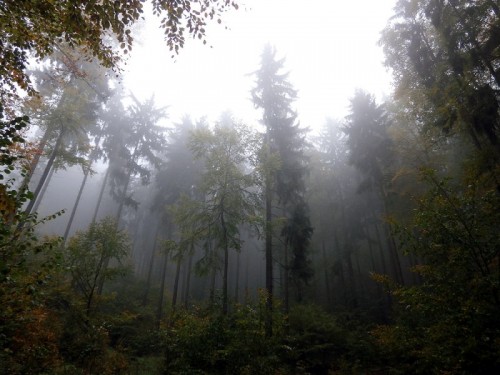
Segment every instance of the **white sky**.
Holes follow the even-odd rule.
[[[154,93],[159,106],[169,105],[170,120],[178,120],[183,114],[190,114],[194,119],[206,115],[214,121],[226,109],[232,110],[235,116],[251,123],[258,121],[259,116],[250,99],[250,91],[253,86],[253,77],[248,75],[259,68],[261,52],[265,43],[269,42],[277,47],[278,56],[286,58],[285,69],[290,72],[289,80],[299,92],[296,108],[302,125],[316,130],[322,126],[326,117],[342,118],[347,114],[349,100],[357,87],[374,94],[380,99],[391,90],[390,75],[383,66],[383,51],[377,44],[381,32],[391,15],[395,0],[241,0],[240,10],[224,14],[221,26],[214,22],[207,29],[207,45],[189,38],[184,49],[173,60],[164,43],[158,20],[152,16],[147,19],[146,25],[125,69],[124,85],[139,98],[145,98]]]

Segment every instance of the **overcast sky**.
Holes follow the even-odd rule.
[[[170,119],[177,120],[185,113],[195,118],[205,115],[215,120],[222,111],[230,108],[236,116],[250,123],[257,121],[260,114],[254,110],[249,93],[254,84],[251,73],[258,69],[263,46],[268,42],[276,46],[278,55],[286,58],[285,67],[290,73],[289,80],[299,92],[296,108],[302,125],[316,130],[322,126],[326,117],[342,118],[347,114],[349,100],[357,87],[374,94],[380,99],[391,91],[390,76],[383,65],[383,54],[378,42],[381,32],[391,15],[395,0],[310,0],[306,1],[290,0],[245,0],[239,10],[224,15],[222,26],[215,23],[207,28],[207,45],[189,38],[185,47],[174,60],[165,46],[157,18],[149,17],[141,33],[140,44],[136,46],[127,65],[124,80],[125,86],[139,98],[145,98],[154,93],[158,103],[169,106]]]

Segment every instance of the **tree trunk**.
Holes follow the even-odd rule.
[[[222,311],[223,315],[227,315],[228,311],[228,270],[229,256],[229,252],[227,242],[224,247],[224,260],[223,281],[223,298]]]
[[[63,130],[61,130],[50,156],[46,166],[42,175],[33,194],[33,199],[29,203],[26,209],[25,208],[25,213],[28,214],[32,213],[34,205],[46,180],[53,165],[55,159],[58,153],[60,146],[62,142],[63,134]]]
[[[154,262],[156,251],[157,242],[161,225],[157,223],[153,245],[151,252],[151,256],[148,268],[146,285],[144,295],[143,294],[142,306],[146,306],[148,303],[149,293],[151,286],[152,271],[153,271]]]
[[[209,297],[210,305],[213,306],[215,302],[215,291],[216,273],[216,269],[215,266],[212,270],[211,278],[210,282]]]
[[[358,276],[359,281],[357,284],[359,287],[359,291],[358,296],[363,299],[366,294],[366,288],[360,264],[358,252],[354,252],[353,255],[356,264],[356,268]]]
[[[404,279],[402,271],[401,264],[394,236],[388,223],[384,222],[384,231],[387,240],[390,253],[391,262],[395,273],[396,281],[403,285],[404,285]],[[379,187],[383,205],[383,213],[386,219],[389,214],[387,206],[387,194],[382,184]]]
[[[46,130],[41,140],[36,153],[30,165],[27,175],[25,176],[21,185],[20,191],[23,191],[27,189],[38,164],[41,156],[46,146],[49,139],[49,132],[50,131]]]
[[[322,245],[322,253],[324,272],[325,283],[326,295],[326,301],[328,308],[332,307],[331,304],[331,294],[330,281],[328,269],[328,263],[326,253],[326,248],[324,239],[323,238]]]
[[[130,183],[132,171],[129,171],[126,180],[122,193],[121,201],[120,201],[116,216],[116,220],[118,225],[120,224],[125,199],[128,188]]]
[[[172,311],[174,312],[176,308],[176,306],[178,291],[180,275],[182,259],[183,258],[179,256],[176,261],[176,271],[172,296]]]
[[[378,229],[378,225],[375,221],[374,226],[375,234],[377,243],[379,250],[382,267],[382,270],[383,274],[387,275],[388,271],[384,253],[384,248],[382,245],[382,241],[379,228]]]
[[[108,167],[105,174],[101,188],[94,213],[92,220],[92,224],[96,222],[98,212],[100,207],[107,182],[110,172],[110,168],[108,165]]]
[[[127,193],[131,178],[133,170],[131,168],[128,172],[125,184],[123,188],[121,200],[119,204],[119,207],[116,215],[116,219],[118,226],[119,226],[122,214],[125,198]],[[139,143],[137,143],[132,154],[130,159],[128,160],[135,163],[135,162],[137,158],[137,153],[139,145]]]
[[[284,295],[284,310],[285,314],[289,314],[289,280],[288,249],[288,245],[285,240],[284,253],[284,263],[283,267],[284,275],[283,283]]]
[[[82,193],[87,181],[87,179],[91,169],[92,163],[96,158],[97,152],[104,130],[102,127],[97,139],[95,147],[92,151],[89,156],[89,161],[88,159],[89,164],[87,168],[84,168],[84,177],[79,190],[77,197],[70,216],[64,235],[64,244],[66,243],[72,224],[73,220],[81,198]]]
[[[80,186],[77,197],[75,202],[68,222],[65,231],[63,238],[64,238],[64,244],[66,244],[71,227],[78,207],[82,194],[83,191],[89,174],[89,169],[85,169],[84,176],[83,180]]]
[[[345,259],[347,264],[347,268],[348,274],[351,293],[351,297],[349,300],[349,306],[356,308],[358,305],[357,296],[357,292],[354,274],[354,270],[352,262],[350,249],[346,252],[345,257]]]
[[[185,288],[184,301],[184,305],[185,309],[188,309],[190,290],[190,281],[191,277],[192,263],[194,255],[194,244],[191,244],[190,252],[188,260],[187,268],[186,273],[186,279],[185,283],[186,287]]]
[[[120,223],[121,215],[124,203],[124,199],[126,192],[127,192],[130,181],[132,171],[129,171],[129,173],[126,180],[122,194],[123,195],[115,218],[116,218],[117,228],[120,228]],[[108,268],[110,259],[109,256],[106,260],[105,258],[104,268],[105,270]],[[103,286],[102,282],[99,286],[98,292],[99,296],[102,292],[103,288]]]
[[[273,334],[273,324],[272,320],[273,304],[273,266],[272,243],[272,195],[270,177],[266,183],[265,209],[266,213],[265,234],[265,260],[266,274],[265,278],[266,294],[266,307],[265,330],[266,337],[271,337]]]
[[[235,287],[234,299],[235,303],[238,303],[239,301],[239,289],[240,269],[240,252],[237,252],[236,267]]]
[[[165,285],[166,273],[168,262],[168,250],[166,250],[164,255],[164,259],[161,276],[161,280],[160,293],[158,304],[157,313],[157,329],[161,328],[160,327],[161,321],[163,314],[164,295],[165,291]]]
[[[51,168],[51,169],[48,176],[47,177],[42,189],[39,194],[35,203],[32,209],[32,212],[37,212],[40,205],[44,197],[51,180],[55,172],[55,168]]]

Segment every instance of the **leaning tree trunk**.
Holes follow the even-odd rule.
[[[89,157],[89,164],[84,170],[84,176],[75,202],[64,234],[64,243],[66,243],[77,209],[85,186],[88,178],[88,176],[91,170],[91,166],[93,161],[96,157],[99,144],[103,133],[103,129],[101,127],[101,131],[96,141],[96,147],[92,151]]]
[[[85,169],[83,181],[82,182],[79,189],[78,194],[68,221],[63,238],[64,244],[67,242],[68,237],[74,218],[81,198],[89,173],[89,168]]]
[[[33,212],[33,207],[47,178],[52,167],[59,150],[60,146],[62,142],[63,134],[63,130],[61,130],[50,156],[46,166],[42,175],[33,194],[33,196],[25,210],[25,214],[29,214]]]
[[[97,216],[102,200],[103,196],[107,183],[108,178],[110,173],[110,169],[109,165],[107,169],[102,183],[98,199],[96,205],[96,206],[92,220],[92,224],[96,222]]]
[[[51,169],[41,190],[32,209],[32,212],[37,212],[40,205],[44,197],[51,180],[55,172],[55,168],[51,168]]]
[[[28,172],[24,178],[19,190],[22,191],[26,190],[28,187],[32,177],[38,165],[41,156],[46,146],[49,139],[49,134],[50,134],[49,130],[46,130],[38,146],[37,151],[29,166]]]

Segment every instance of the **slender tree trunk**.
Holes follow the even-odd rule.
[[[236,264],[235,287],[234,299],[235,303],[239,303],[239,289],[240,269],[240,252],[237,252]]]
[[[89,173],[89,169],[85,169],[84,176],[83,180],[80,186],[77,197],[75,202],[68,222],[65,231],[63,238],[64,238],[64,245],[67,241],[68,237],[74,218],[84,189]]]
[[[213,306],[215,302],[215,292],[216,274],[216,269],[215,266],[212,270],[210,284],[210,288],[209,297],[210,305]]]
[[[228,271],[229,255],[229,251],[227,242],[227,238],[224,247],[224,260],[223,281],[223,298],[222,311],[223,315],[227,315],[228,313]]]
[[[245,296],[245,302],[246,304],[249,303],[249,259],[248,252],[247,252],[245,264],[245,284],[244,288]]]
[[[176,261],[176,270],[174,284],[172,296],[172,311],[174,312],[176,308],[177,299],[179,283],[181,267],[182,259],[183,258],[179,256]]]
[[[363,279],[363,275],[361,269],[360,261],[359,260],[359,256],[357,252],[354,252],[353,255],[356,264],[356,268],[358,276],[359,281],[357,284],[359,285],[359,289],[360,293],[359,294],[362,299],[366,294],[366,288],[365,283]]]
[[[384,224],[384,230],[388,244],[389,249],[391,257],[391,261],[395,272],[396,280],[400,283],[404,285],[404,279],[401,266],[399,255],[394,236],[388,223],[386,221]],[[380,192],[382,200],[383,206],[383,212],[385,217],[388,218],[389,212],[387,206],[387,195],[383,186],[380,184]]]
[[[379,250],[381,263],[382,267],[382,271],[384,274],[388,274],[388,271],[384,253],[384,248],[382,245],[382,241],[380,231],[377,223],[375,221],[374,225],[374,229],[377,243]]]
[[[351,296],[349,305],[355,308],[358,306],[357,295],[357,291],[355,279],[354,275],[354,271],[351,257],[351,253],[352,252],[348,251],[345,255],[345,259],[347,264],[347,268],[348,274],[351,293]]]
[[[188,309],[190,292],[190,283],[191,277],[192,263],[194,255],[193,250],[194,252],[194,246],[195,245],[191,244],[190,254],[189,255],[186,273],[186,279],[185,283],[186,287],[185,288],[184,301],[184,305],[185,309]]]
[[[364,228],[363,230],[367,240],[368,249],[369,251],[371,268],[371,272],[377,272],[377,267],[376,265],[374,253],[372,241],[370,237],[370,234],[368,228]]]
[[[92,220],[92,224],[96,222],[97,216],[102,200],[103,196],[107,183],[108,178],[110,173],[110,168],[108,165],[103,181],[100,191],[99,196],[97,201],[96,206]]]
[[[159,329],[160,328],[161,320],[163,316],[163,308],[164,302],[165,286],[166,274],[168,262],[168,256],[169,258],[168,250],[166,250],[164,256],[164,260],[162,268],[161,279],[160,293],[157,310],[157,329]]]
[[[33,194],[33,199],[29,203],[25,210],[25,213],[28,214],[32,213],[34,204],[37,199],[50,171],[51,170],[55,159],[58,153],[60,146],[62,142],[63,134],[64,132],[61,130],[50,156],[44,171],[41,177]]]
[[[48,187],[55,172],[55,168],[51,168],[51,169],[41,190],[32,209],[32,212],[37,212],[40,205],[43,200],[44,197]]]
[[[129,171],[126,180],[122,193],[121,201],[120,201],[116,216],[116,220],[119,225],[120,223],[125,199],[128,188],[130,183],[132,171]]]
[[[104,130],[102,127],[101,130],[96,141],[96,146],[92,151],[89,156],[89,166],[84,169],[84,177],[79,190],[77,197],[70,216],[64,235],[64,244],[66,243],[72,224],[77,209],[85,186],[87,181],[88,176],[90,172],[92,163],[96,158],[97,152]]]
[[[288,245],[285,240],[284,253],[284,263],[283,267],[284,275],[283,285],[284,293],[284,310],[285,314],[289,313],[289,269],[288,252]]]
[[[339,272],[340,282],[341,286],[343,303],[347,306],[351,305],[350,304],[347,293],[347,287],[344,272],[344,268],[342,260],[340,260],[339,263]]]
[[[131,178],[133,170],[131,168],[128,172],[124,187],[123,188],[121,200],[119,204],[118,210],[116,215],[116,219],[118,226],[119,226],[122,214],[122,212],[124,205],[125,198],[127,193]],[[135,163],[135,162],[137,158],[137,153],[139,145],[139,143],[138,142],[135,146],[134,150],[129,161]]]
[[[151,255],[149,264],[148,268],[146,285],[144,295],[143,294],[142,306],[146,306],[148,303],[149,294],[151,286],[152,271],[153,271],[154,262],[156,251],[157,242],[161,225],[157,223],[153,245],[151,252]]]
[[[326,254],[326,248],[324,238],[322,241],[322,253],[324,272],[325,282],[326,296],[326,300],[328,308],[331,308],[331,296],[330,279],[328,269],[328,262]]]
[[[129,183],[130,183],[131,175],[132,171],[129,171],[124,188],[122,194],[122,199],[119,206],[118,211],[116,215],[116,219],[117,227],[120,228],[120,223],[121,215],[124,203],[124,198],[128,189]],[[109,265],[110,259],[109,257],[105,260],[104,267],[105,271]],[[102,292],[103,288],[103,284],[102,282],[99,286],[98,292],[99,296]]]
[[[265,280],[266,290],[266,308],[265,331],[266,337],[271,337],[273,334],[273,323],[272,319],[273,305],[273,271],[272,236],[272,195],[270,178],[268,176],[266,183],[265,212],[266,210],[265,237],[265,252],[266,274]]]
[[[51,133],[47,130],[46,129],[43,136],[37,149],[37,151],[30,165],[27,175],[25,176],[21,185],[20,191],[23,191],[27,189],[31,180],[32,177],[38,165],[41,156],[46,146],[49,139],[49,134]]]
[[[347,254],[344,254],[347,265],[348,274],[351,291],[352,297],[349,304],[354,307],[357,307],[357,303],[356,286],[351,256],[351,246],[346,242],[345,246],[347,250]],[[338,183],[338,190],[340,198],[340,205],[341,219],[343,231],[345,238],[347,239],[348,232],[348,228],[346,223],[345,206],[342,189],[340,183]],[[336,247],[340,250],[340,248],[337,235],[335,234]]]

